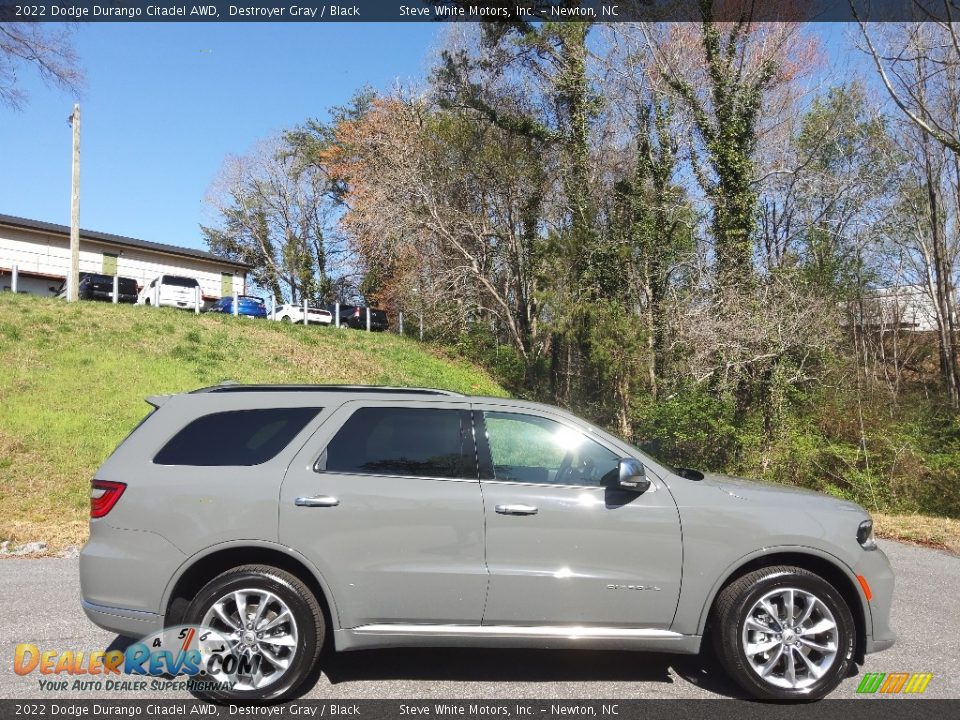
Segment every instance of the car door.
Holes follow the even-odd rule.
[[[483,625],[576,626],[665,629],[671,625],[679,595],[682,555],[678,510],[667,488],[653,476],[650,488],[641,494],[615,488],[620,451],[599,435],[577,427],[559,415],[479,404],[474,406],[486,528],[486,556],[490,579]]]
[[[388,623],[480,624],[487,585],[483,537],[483,506],[479,485],[469,405],[465,403],[400,401],[396,402],[347,402],[308,441],[290,466],[282,486],[280,501],[280,541],[306,555],[323,575],[333,594],[341,628]]]

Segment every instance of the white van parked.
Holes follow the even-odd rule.
[[[137,304],[182,308],[187,309],[194,309],[197,302],[203,303],[199,283],[196,279],[183,276],[165,274],[157,277],[143,288],[138,295]]]

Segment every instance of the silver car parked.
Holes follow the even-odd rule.
[[[860,506],[812,492],[671,468],[561,409],[512,399],[472,397],[437,390],[369,387],[224,385],[179,395],[148,399],[156,408],[99,469],[93,482],[90,538],[81,555],[82,608],[94,623],[120,635],[141,637],[170,626],[193,625],[214,630],[245,663],[212,675],[225,686],[204,693],[217,699],[283,699],[301,691],[328,640],[336,650],[405,646],[592,647],[695,653],[709,640],[731,677],[753,697],[771,699],[810,699],[825,696],[869,653],[891,647],[895,638],[889,624],[893,577],[887,558],[874,544],[871,519]]]

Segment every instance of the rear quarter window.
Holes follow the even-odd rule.
[[[284,449],[290,442],[322,409],[315,407],[301,408],[276,408],[228,411],[209,414],[195,419],[179,431],[154,457],[153,464],[188,466],[252,466],[267,462]]]

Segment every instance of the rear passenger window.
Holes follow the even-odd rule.
[[[318,464],[318,469],[330,472],[441,478],[476,477],[475,467],[469,470],[464,466],[461,431],[462,413],[456,410],[421,408],[400,408],[370,407],[357,410],[345,423],[328,445]]]
[[[272,408],[264,409],[229,411],[210,414],[196,419],[179,431],[155,456],[153,462],[160,465],[211,466],[250,466],[262,464],[276,456],[320,412],[321,408]]]

